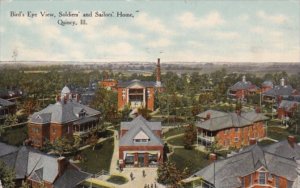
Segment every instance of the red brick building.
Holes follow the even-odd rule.
[[[216,188],[296,188],[300,187],[300,146],[297,145],[295,137],[291,136],[286,140],[263,147],[256,144],[255,139],[252,145],[225,159],[211,161],[211,164],[197,172],[191,177],[185,180],[185,182],[192,182],[201,177],[203,187]],[[195,182],[193,187],[198,187]]]
[[[102,87],[107,89],[108,90],[118,91],[117,90],[118,81],[113,79],[105,79],[101,81],[99,81],[99,85]]]
[[[127,105],[132,109],[143,107],[148,109],[149,110],[153,111],[154,109],[155,96],[156,92],[161,92],[163,91],[163,87],[161,82],[160,59],[158,59],[156,70],[156,82],[150,81],[146,81],[134,80],[126,82],[119,82],[117,87],[118,95],[118,109],[121,110]]]
[[[240,81],[235,84],[229,88],[227,93],[228,97],[234,99],[243,100],[249,95],[255,94],[259,89],[256,85],[252,84],[250,81],[246,81],[246,76],[243,76],[242,81]]]
[[[277,116],[279,119],[283,119],[287,117],[289,117],[289,118],[294,116],[294,112],[300,107],[300,103],[296,101],[294,101],[282,100],[279,105],[278,109],[277,110]]]
[[[163,161],[163,143],[161,139],[162,134],[161,133],[161,122],[150,122],[146,120],[140,115],[130,122],[121,122],[120,136],[119,153],[119,163],[121,167],[132,167],[155,166],[159,163]]]
[[[56,103],[50,105],[44,109],[40,111],[35,113],[30,117],[28,125],[28,132],[29,138],[32,142],[34,147],[39,147],[43,146],[44,142],[48,139],[52,144],[57,138],[67,137],[71,137],[75,135],[84,137],[91,131],[96,128],[98,124],[100,116],[100,112],[89,107],[83,105],[73,100],[69,94],[69,90],[65,87],[62,91],[61,96],[61,100],[58,96]]]
[[[239,148],[250,144],[250,139],[252,138],[259,139],[265,137],[265,122],[268,118],[260,113],[253,112],[231,113],[220,112],[220,111],[209,110],[197,115],[201,120],[196,123],[198,130],[198,139],[199,143],[203,145],[208,146],[215,142],[221,147],[226,148],[232,147]]]

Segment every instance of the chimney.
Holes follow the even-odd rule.
[[[59,102],[61,99],[59,95],[57,95],[56,98],[56,102]]]
[[[206,120],[210,119],[211,115],[212,114],[208,113],[206,115]]]
[[[161,86],[161,74],[160,63],[160,59],[159,57],[157,61],[156,72],[156,86],[159,87]]]
[[[261,111],[260,107],[256,107],[255,110],[256,113],[261,113]]]
[[[80,98],[80,95],[78,94],[76,94],[76,102],[79,102]]]
[[[216,161],[217,159],[217,155],[214,153],[210,153],[209,156],[209,161],[212,162]]]
[[[285,85],[285,80],[286,79],[282,78],[280,80],[280,85],[283,86]]]
[[[249,143],[250,141],[250,145],[254,145],[258,143],[257,142],[256,138],[250,138]]]
[[[58,158],[57,157],[58,169],[58,176],[61,176],[64,172],[68,164],[68,162],[66,158],[62,156]]]
[[[294,146],[296,143],[296,137],[291,135],[287,137],[288,143],[292,146],[290,147],[294,147]]]

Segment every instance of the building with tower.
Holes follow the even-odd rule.
[[[251,83],[251,82],[246,80],[246,76],[244,75],[242,78],[242,80],[236,83],[228,89],[228,94],[227,92],[228,97],[234,99],[243,100],[248,96],[252,94],[255,94],[259,89],[256,85]]]
[[[158,92],[162,92],[163,90],[163,85],[161,82],[161,78],[160,59],[158,59],[156,67],[156,82],[152,81],[145,81],[135,80],[124,82],[119,82],[117,86],[118,96],[118,109],[121,110],[127,105],[132,109],[140,108],[142,107],[152,111],[154,110],[155,94]]]
[[[31,115],[29,119],[28,127],[28,131],[29,139],[34,147],[42,147],[47,140],[53,143],[56,139],[64,137],[69,138],[73,136],[77,136],[84,137],[90,132],[98,126],[100,116],[100,112],[77,102],[77,96],[72,94],[66,85],[62,90],[60,96],[57,96],[55,104],[51,104],[42,110]]]

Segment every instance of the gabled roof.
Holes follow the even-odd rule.
[[[204,121],[200,121],[196,122],[196,126],[203,129],[207,130],[214,131],[220,130],[233,127],[242,127],[253,124],[254,122],[263,121],[269,119],[261,113],[257,113],[253,111],[251,112],[244,112],[239,115],[236,113],[228,113],[210,110],[209,110],[197,115],[201,117],[206,117],[207,114],[211,113],[211,114],[210,118]]]
[[[267,80],[263,82],[262,85],[264,87],[273,87],[273,82],[268,80]]]
[[[278,85],[274,87],[274,88],[263,93],[262,95],[275,97],[280,96],[288,96],[292,95],[295,90],[293,89],[291,85]]]
[[[125,130],[129,130],[120,138],[120,146],[155,146],[160,145],[158,146],[163,146],[163,142],[162,142],[161,138],[160,138],[154,134],[153,130],[161,130],[161,124],[159,128],[158,124],[161,122],[152,123],[152,124],[145,120],[142,116],[137,116],[132,122],[128,122],[125,126],[124,125],[123,121],[121,124],[121,130],[124,130],[124,126],[125,128],[126,126]],[[137,134],[141,132],[141,131],[145,133],[149,138],[150,139],[147,143],[139,142],[140,143],[134,142],[134,138]],[[154,126],[151,128],[151,125],[156,125]],[[155,128],[156,129],[151,129],[153,128]],[[123,122],[123,127],[122,125]]]
[[[79,118],[78,113],[84,111],[86,112],[86,117],[95,116],[100,114],[100,112],[91,108],[81,104],[74,101],[68,101],[65,103],[60,101],[50,105],[49,106],[42,110],[33,114],[30,119],[31,124],[32,123],[42,124],[49,123],[64,123],[78,120],[83,118]]]
[[[258,87],[250,82],[251,81],[239,81],[229,88],[229,89],[233,91],[242,90],[254,90],[258,89]]]
[[[149,81],[145,81],[135,80],[131,80],[133,81],[119,82],[117,87],[122,88],[126,88],[131,86],[135,84],[137,84],[143,87],[155,87],[155,83],[157,82]]]
[[[16,104],[14,103],[4,99],[0,98],[0,109],[2,107],[6,107],[11,106]]]
[[[211,164],[199,171],[195,173],[192,177],[198,176],[211,183],[215,183],[215,187],[230,188],[237,187],[241,187],[241,182],[239,178],[250,174],[258,170],[262,167],[272,174],[284,177],[288,180],[292,182],[296,180],[297,176],[296,167],[297,165],[294,159],[288,158],[275,154],[266,151],[261,147],[257,145],[253,145],[246,148],[235,155],[222,160],[219,160]]]
[[[30,179],[37,181],[46,181],[50,183],[54,183],[56,188],[64,188],[75,187],[76,184],[79,183],[90,175],[90,174],[81,171],[74,165],[70,164],[64,172],[62,176],[58,177],[59,173],[57,157],[52,156],[42,153],[37,150],[24,146],[18,148],[7,145],[0,142],[0,160],[4,162],[7,166],[14,170],[16,175],[15,179],[24,179],[26,176]]]

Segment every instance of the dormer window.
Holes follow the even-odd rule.
[[[144,133],[146,132],[140,131],[133,139],[134,142],[137,143],[146,143],[150,141],[150,139],[147,135],[147,134]]]
[[[85,117],[86,115],[86,111],[85,110],[81,110],[78,114],[78,117],[81,118]]]

